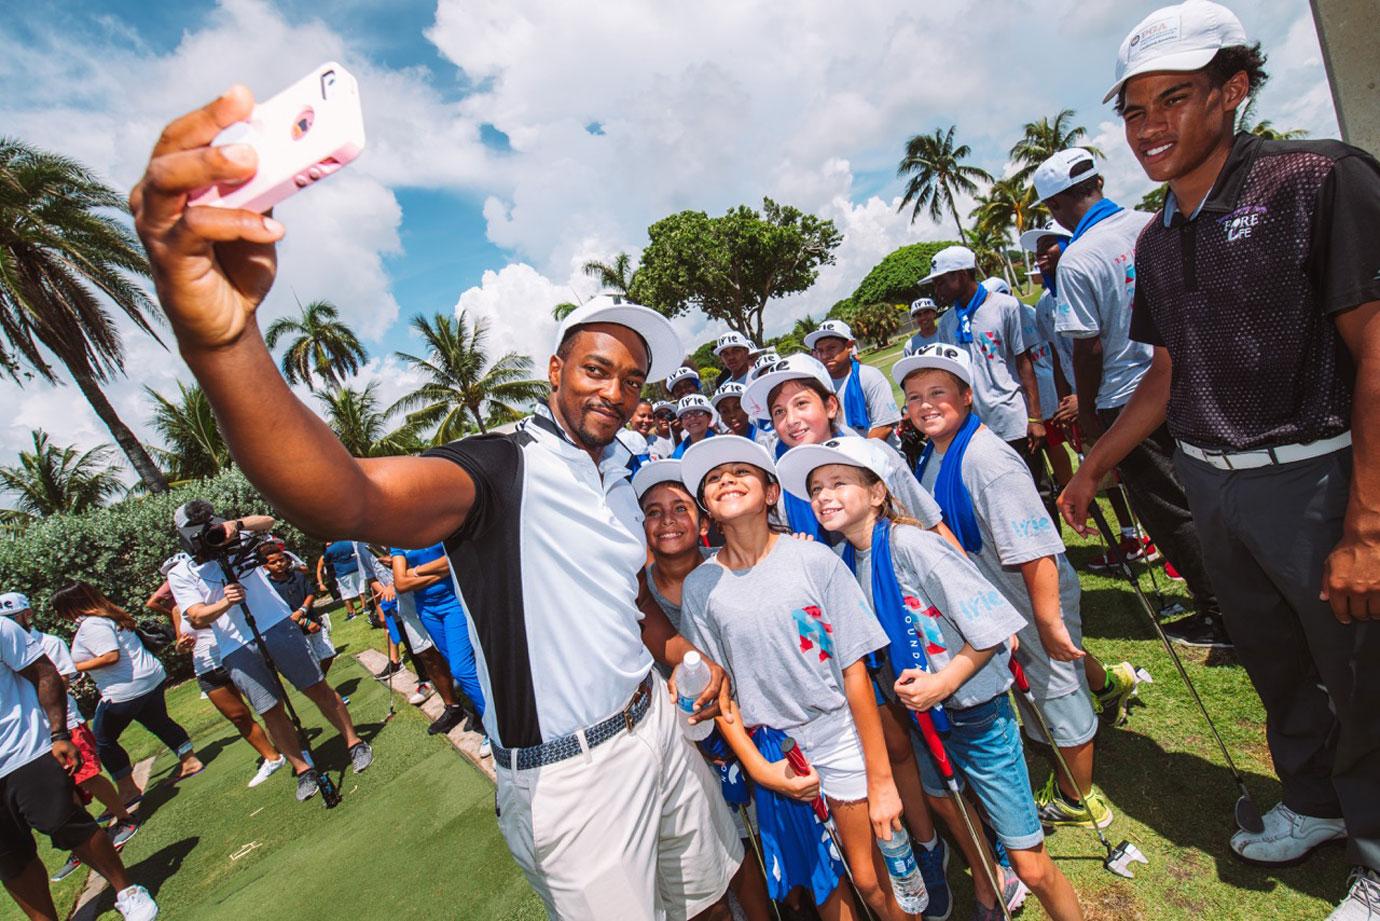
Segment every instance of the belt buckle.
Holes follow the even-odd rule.
[[[627,732],[632,733],[635,727],[635,723],[632,710],[649,692],[647,686],[644,684],[639,686],[637,690],[626,705],[621,712]]]

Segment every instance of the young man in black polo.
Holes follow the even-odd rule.
[[[1179,446],[1176,460],[1236,649],[1266,707],[1268,739],[1285,800],[1266,815],[1264,835],[1237,832],[1230,845],[1245,860],[1270,865],[1298,861],[1323,842],[1346,837],[1354,870],[1348,894],[1328,921],[1372,920],[1380,903],[1380,449],[1380,208],[1380,164],[1359,149],[1335,141],[1273,142],[1233,131],[1237,110],[1264,80],[1263,57],[1229,9],[1199,0],[1154,12],[1126,38],[1108,99],[1117,98],[1129,145],[1150,177],[1171,186],[1163,212],[1145,228],[1137,247],[1138,288],[1132,335],[1155,346],[1154,362],[1122,414],[1088,457],[1061,500],[1065,517],[1081,526],[1098,477],[1166,419]]]

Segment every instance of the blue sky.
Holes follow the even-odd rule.
[[[545,358],[553,330],[550,306],[596,293],[577,268],[586,259],[640,250],[648,224],[682,207],[715,212],[768,195],[835,220],[846,239],[814,288],[771,308],[769,334],[844,297],[882,256],[903,243],[950,237],[953,229],[897,215],[895,164],[907,135],[955,124],[977,163],[1000,175],[1022,122],[1070,107],[1107,155],[1108,192],[1133,203],[1149,186],[1125,148],[1114,114],[1100,103],[1122,36],[1157,3],[999,0],[883,1],[853,6],[810,0],[785,5],[723,0],[674,5],[628,0],[437,0],[431,3],[157,0],[150,2],[31,4],[9,10],[0,25],[0,120],[6,132],[81,159],[123,190],[136,181],[160,125],[239,80],[264,98],[324,60],[337,59],[360,78],[370,144],[355,165],[278,209],[289,233],[280,253],[280,280],[260,311],[266,320],[295,309],[294,299],[330,298],[359,330],[376,359],[361,377],[389,401],[411,383],[390,353],[416,347],[406,325],[412,314],[462,310],[490,324],[492,347]],[[1238,7],[1247,28],[1269,51],[1273,78],[1260,100],[1260,116],[1330,137],[1336,130],[1307,0],[1262,0]],[[19,409],[0,428],[0,464],[41,424],[60,441],[91,445],[110,437],[67,389],[2,385],[0,395]],[[186,369],[143,337],[129,337],[130,378],[110,386],[114,405],[139,432],[148,432],[144,383],[167,392]],[[681,331],[694,341],[719,332],[690,316]]]

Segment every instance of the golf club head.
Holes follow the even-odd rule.
[[[1104,862],[1104,867],[1115,874],[1128,879],[1134,879],[1134,873],[1129,864],[1136,862],[1149,864],[1148,860],[1138,848],[1127,840],[1123,840],[1120,844],[1113,848]]]
[[[1242,794],[1235,803],[1235,818],[1238,825],[1242,830],[1252,834],[1262,834],[1264,830],[1263,820],[1250,794],[1243,789]]]

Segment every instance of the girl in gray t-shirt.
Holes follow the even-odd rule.
[[[707,440],[688,449],[682,461],[682,479],[723,529],[725,546],[686,577],[682,592],[682,633],[730,673],[737,703],[734,722],[719,718],[718,727],[755,783],[783,795],[809,801],[822,791],[838,823],[845,858],[861,895],[879,918],[903,919],[889,887],[877,878],[873,834],[889,835],[901,826],[901,804],[893,779],[864,657],[887,640],[850,573],[830,550],[817,543],[792,539],[773,527],[772,516],[780,491],[771,457],[762,446],[733,434]],[[767,725],[793,737],[813,767],[808,775],[796,775],[785,760],[767,762],[750,739],[747,727]],[[825,900],[824,911],[846,896],[841,885]]]

